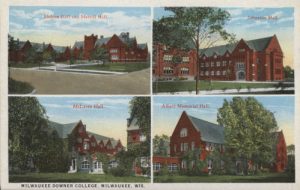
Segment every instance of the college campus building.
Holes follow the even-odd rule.
[[[84,36],[84,41],[76,41],[72,47],[68,46],[55,46],[50,43],[49,44],[41,43],[35,43],[28,41],[20,41],[19,39],[15,40],[9,35],[8,40],[10,45],[9,50],[9,61],[14,62],[24,62],[29,55],[30,48],[34,48],[37,53],[40,54],[47,52],[51,54],[55,54],[55,59],[53,60],[58,62],[71,60],[72,55],[74,59],[87,60],[92,60],[92,52],[97,48],[104,48],[108,51],[108,56],[109,61],[114,62],[130,62],[147,61],[149,56],[148,47],[146,43],[137,43],[136,37],[130,37],[129,32],[124,32],[119,35],[115,34],[110,37],[99,36],[93,34],[89,36]]]
[[[246,41],[243,38],[236,43],[212,47],[204,49],[200,49],[199,60],[199,76],[200,80],[227,80],[231,81],[235,80],[240,81],[280,81],[284,79],[283,66],[283,53],[276,35],[273,36]],[[155,79],[170,80],[177,78],[193,80],[197,74],[196,51],[192,49],[188,51],[177,49],[168,48],[162,44],[156,44],[154,47],[154,57],[153,74]]]
[[[188,151],[195,151],[200,148],[201,152],[199,156],[199,160],[207,160],[207,167],[202,171],[209,172],[213,167],[212,160],[207,159],[210,152],[216,149],[222,153],[226,151],[224,144],[224,127],[218,125],[189,115],[184,111],[181,116],[170,138],[170,156],[166,157],[162,156],[153,156],[153,168],[154,172],[160,171],[163,166],[167,167],[169,171],[173,171],[185,169],[193,163],[190,163],[186,160],[182,159],[182,156]],[[285,140],[282,131],[275,133],[274,134],[274,144],[276,150],[277,151],[273,153],[276,154],[276,159],[272,166],[272,170],[279,172],[284,170],[287,166],[287,153]],[[236,167],[242,164],[237,159],[236,163]],[[221,168],[225,164],[222,160],[221,162]]]
[[[67,124],[61,124],[54,122],[50,122],[50,126],[56,130],[61,138],[66,139],[68,142],[69,150],[71,159],[70,164],[69,173],[84,172],[101,174],[105,173],[103,171],[102,162],[98,161],[96,155],[98,153],[102,153],[108,155],[110,159],[110,166],[114,168],[117,164],[114,159],[114,155],[120,151],[124,149],[124,148],[120,140],[116,140],[112,138],[100,135],[87,131],[86,125],[83,124],[81,120],[79,122]]]

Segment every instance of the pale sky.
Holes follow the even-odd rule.
[[[9,10],[9,32],[12,36],[21,40],[42,43],[51,43],[55,45],[68,46],[73,46],[76,41],[84,41],[84,35],[89,35],[93,34],[98,35],[98,39],[102,34],[105,38],[115,34],[119,35],[122,32],[129,32],[131,37],[135,36],[138,43],[148,43],[148,47],[150,47],[151,37],[151,12],[150,8],[134,7],[135,8],[127,7],[123,8],[113,7],[62,7],[40,6],[11,6]]]
[[[228,32],[236,35],[236,40],[244,39],[245,40],[249,40],[267,37],[272,36],[276,34],[284,54],[284,59],[283,61],[284,65],[288,65],[294,68],[294,61],[293,57],[294,55],[294,8],[285,7],[283,8],[223,8],[230,13],[231,17],[230,21],[225,24],[225,28]],[[157,20],[164,16],[171,15],[171,12],[163,10],[165,9],[161,7],[154,9],[154,19]],[[216,45],[224,44],[224,42],[220,41]]]
[[[87,131],[93,132],[97,134],[113,138],[117,140],[120,139],[123,145],[123,146],[127,146],[127,119],[130,115],[129,110],[129,101],[133,98],[130,96],[118,96],[114,97],[49,97],[38,97],[39,101],[46,110],[49,120],[64,124],[76,122],[82,120],[83,124],[86,124]],[[77,109],[72,106],[79,104],[88,106],[92,106],[92,108],[85,108]],[[104,108],[94,108],[93,105],[100,105],[102,104]]]
[[[174,97],[154,96],[153,111],[153,136],[165,134],[171,136],[176,125],[183,111],[186,111],[189,115],[217,124],[217,116],[218,108],[222,107],[224,99],[231,100],[233,96],[218,96],[214,97],[210,96],[202,97]],[[294,118],[295,117],[294,106],[295,103],[294,96],[256,96],[255,98],[267,109],[274,113],[279,129],[283,131],[287,145],[294,144],[295,140],[294,133],[295,133]],[[176,104],[193,105],[208,105],[208,108],[180,108]],[[161,106],[167,104],[175,104],[176,106],[173,108],[164,108]]]

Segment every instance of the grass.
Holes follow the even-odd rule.
[[[99,174],[77,173],[70,174],[66,173],[25,173],[27,174],[10,175],[9,177],[9,181],[12,182],[18,183],[25,182],[133,182],[146,183],[150,182],[150,178],[142,177],[128,176],[120,177],[116,177],[109,174],[102,174],[104,175]]]
[[[106,63],[102,65],[98,64],[100,65],[87,66],[83,66],[73,67],[74,68],[92,70],[98,70],[107,71],[124,72],[131,72],[141,70],[148,68],[149,68],[150,64],[146,62],[131,62],[129,63]]]
[[[9,63],[9,67],[18,68],[25,68],[40,67],[38,66],[42,67],[51,66],[55,64],[39,64],[41,65],[34,63]]]
[[[31,93],[34,89],[29,83],[17,81],[10,78],[9,79],[8,89],[9,87],[8,92],[10,94],[26,94]]]
[[[257,183],[264,182],[272,182],[281,183],[288,182],[292,183],[295,182],[295,178],[291,178],[285,173],[261,173],[263,174],[252,176],[244,176],[226,175],[222,175],[202,176],[186,176],[178,175],[170,176],[166,175],[162,176],[155,176],[154,178],[154,182],[161,183],[184,183],[205,182],[224,183],[234,182],[232,183],[253,182]]]
[[[278,84],[266,83],[244,83],[238,82],[232,83],[228,83],[216,81],[212,81],[210,86],[210,81],[200,81],[198,85],[200,87],[200,91],[203,90],[220,90],[235,89],[239,90],[242,89],[263,88],[278,87]],[[171,92],[190,91],[195,91],[196,82],[194,81],[169,81],[165,82],[153,82],[153,92]]]

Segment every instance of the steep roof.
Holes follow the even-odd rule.
[[[207,121],[188,115],[189,118],[195,128],[199,131],[201,135],[201,139],[204,141],[213,143],[224,144],[224,127],[220,126],[216,124],[211,123]]]
[[[93,135],[97,141],[106,140],[111,139],[111,138],[97,134],[89,131],[86,132],[90,135]]]
[[[142,49],[146,49],[147,47],[147,43],[143,43],[141,44],[137,44],[138,48]]]
[[[61,124],[56,122],[50,121],[49,122],[49,126],[53,128],[57,131],[60,138],[68,138],[68,134],[70,134],[75,126],[79,123],[77,122],[65,124]]]
[[[104,38],[97,39],[95,43],[95,47],[98,46],[98,47],[102,46],[102,45],[107,43],[111,38],[112,37],[102,37]]]
[[[59,53],[61,53],[65,52],[65,51],[67,47],[61,46],[52,46],[55,51]]]
[[[214,53],[215,53],[219,55],[223,55],[228,51],[231,53],[235,48],[238,43],[232,43],[234,44],[229,44],[218,46],[213,47],[209,48],[200,49],[200,55],[204,55],[203,54],[209,57],[214,55]],[[245,42],[249,47],[250,48],[256,51],[262,51],[266,49],[273,36],[268,37],[246,41]]]
[[[73,46],[73,50],[75,48],[81,49],[79,48],[83,48],[84,44],[84,42],[82,41],[76,41]]]
[[[137,120],[134,116],[134,118],[129,119],[129,123],[130,121],[128,128],[127,126],[127,131],[138,130],[139,128],[138,123],[137,125]]]

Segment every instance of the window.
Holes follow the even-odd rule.
[[[226,57],[229,57],[229,54],[227,52]]]
[[[211,67],[214,67],[214,62],[211,62]]]
[[[215,60],[217,57],[216,53],[214,56]]]
[[[77,142],[80,143],[82,143],[82,138],[77,138]]]
[[[226,71],[225,70],[221,72],[223,73],[221,74],[226,75]]]
[[[226,66],[227,61],[226,60],[222,62],[224,67],[225,66]]]
[[[194,150],[195,148],[195,142],[193,140],[191,143],[191,150]]]
[[[245,68],[245,64],[241,62],[237,63],[237,69],[240,70],[244,70]]]
[[[186,160],[182,160],[181,165],[181,167],[182,169],[186,169],[187,168],[187,164]]]
[[[202,70],[200,73],[200,76],[204,76],[204,72]]]
[[[209,71],[205,71],[205,76],[209,76]]]
[[[201,67],[204,67],[204,63],[201,63]]]
[[[109,164],[110,168],[116,168],[118,165],[117,161],[113,160],[115,161],[111,161]]]
[[[163,68],[164,74],[173,74],[173,69],[170,67],[165,67]]]
[[[161,167],[161,164],[159,163],[153,163],[153,171],[157,171],[155,172],[160,171]]]
[[[84,157],[82,162],[81,163],[81,168],[84,169],[89,169],[90,165],[89,167],[89,162],[86,157]]]
[[[239,49],[239,52],[245,52],[245,49]]]
[[[146,136],[142,134],[140,134],[140,142],[142,142],[146,141]]]
[[[102,168],[102,164],[100,163],[98,162],[100,161],[94,161],[94,169]]]
[[[177,164],[173,163],[168,165],[168,170],[172,172],[177,171]]]
[[[110,49],[110,53],[118,53],[118,49]]]
[[[211,71],[211,76],[214,76],[214,71]]]
[[[84,150],[88,150],[89,148],[89,143],[88,142],[84,142],[83,147]]]
[[[218,71],[216,72],[217,76],[220,76],[220,71]]]
[[[189,62],[189,57],[182,57],[182,62]]]
[[[260,59],[258,58],[256,58],[256,63],[259,64],[260,63]]]
[[[212,169],[212,160],[208,160],[207,167],[208,165],[208,169]]]
[[[206,67],[209,67],[209,62],[206,62]]]
[[[217,61],[216,64],[217,67],[220,67],[220,61]]]
[[[186,75],[190,74],[189,73],[189,68],[181,68],[181,74]]]
[[[111,60],[119,60],[119,56],[117,55],[112,55],[111,58]]]
[[[186,137],[187,135],[187,128],[182,128],[180,132],[180,137]]]
[[[173,55],[164,55],[163,60],[166,61],[172,61]]]
[[[181,143],[181,151],[184,152],[188,151],[188,143]]]
[[[174,146],[174,151],[176,154],[176,143]]]

